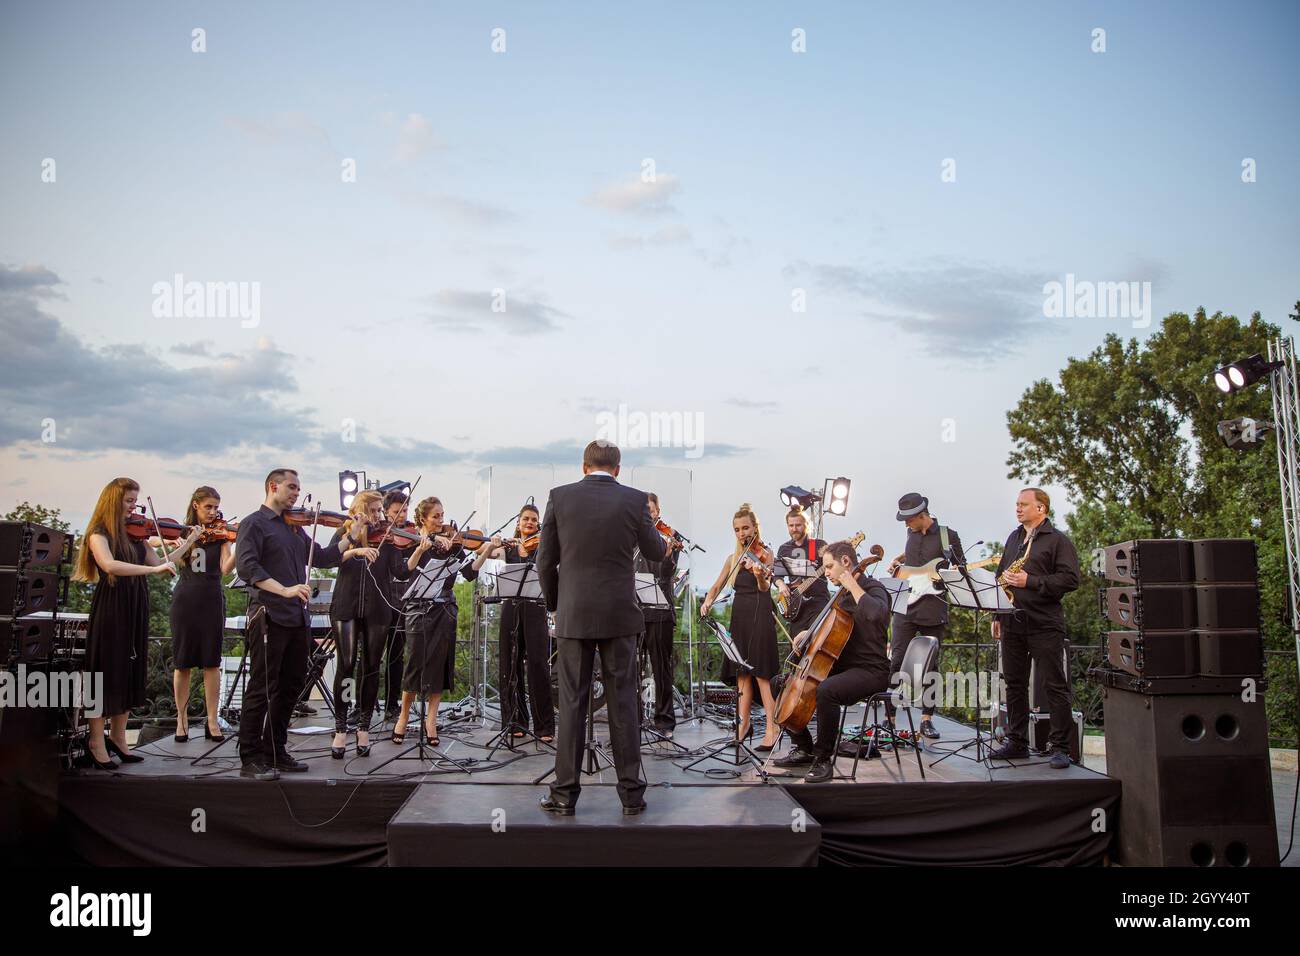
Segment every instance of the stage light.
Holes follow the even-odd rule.
[[[1220,421],[1217,426],[1218,433],[1228,448],[1233,449],[1255,446],[1263,442],[1268,433],[1273,430],[1273,424],[1268,422],[1261,422],[1248,418]]]
[[[386,495],[390,491],[399,491],[409,498],[411,490],[411,484],[404,480],[396,480],[377,487],[377,491],[382,495]]]
[[[345,510],[350,507],[363,481],[364,472],[359,472],[348,470],[343,470],[338,475],[339,494],[340,506]]]
[[[783,505],[791,507],[797,504],[805,510],[811,507],[820,497],[817,493],[808,491],[802,487],[792,485],[781,489],[780,498]]]
[[[1264,378],[1274,369],[1281,367],[1281,362],[1269,362],[1258,352],[1246,358],[1223,367],[1214,372],[1212,378],[1217,389],[1226,394],[1242,389]]]
[[[846,515],[851,484],[851,480],[842,476],[835,478],[827,478],[826,483],[829,489],[829,502],[828,509],[833,515],[842,516]]]

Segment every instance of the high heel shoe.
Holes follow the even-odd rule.
[[[178,733],[174,735],[174,741],[178,743],[183,743],[188,742],[189,738],[187,729],[185,733]]]
[[[737,740],[742,742],[752,738],[753,729],[752,722],[744,731],[738,733]]]
[[[133,753],[129,754],[125,752],[114,743],[110,736],[105,736],[106,747],[109,753],[117,757],[121,763],[134,763],[143,762],[144,758],[141,756]]]
[[[356,747],[356,752],[359,757],[367,757],[370,753],[371,745],[368,743],[364,745],[361,744],[358,736],[358,741]]]
[[[346,743],[342,746],[335,746],[331,745],[330,751],[332,759],[344,759],[346,755]]]
[[[212,733],[209,725],[205,721],[204,731],[205,739],[210,740],[217,743],[221,743],[225,741],[225,735],[220,733],[216,734]]]
[[[90,759],[93,767],[96,769],[106,771],[113,771],[119,769],[120,765],[115,761],[110,758],[106,761],[101,762],[87,746],[86,752]]]

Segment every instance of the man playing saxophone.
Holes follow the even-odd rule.
[[[1045,680],[1050,716],[1051,767],[1064,770],[1070,763],[1071,686],[1063,664],[1065,625],[1061,599],[1080,584],[1077,551],[1069,538],[1049,521],[1050,498],[1041,488],[1027,488],[1016,499],[1017,528],[1008,539],[998,569],[998,578],[1016,610],[994,616],[991,636],[1002,643],[1003,675],[1006,683],[1008,722],[1006,744],[989,754],[992,759],[1028,758],[1029,681],[1030,661],[1034,661]]]

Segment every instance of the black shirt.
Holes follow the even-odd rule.
[[[790,558],[807,560],[815,564],[820,564],[823,551],[828,546],[825,540],[805,537],[801,544],[797,544],[791,539],[779,546],[777,553],[778,558]],[[824,604],[829,598],[829,587],[824,577],[811,584],[804,593],[804,598]],[[807,579],[793,578],[785,575],[787,584],[792,587]]]
[[[860,574],[857,579],[864,592],[862,600],[855,603],[851,595],[845,595],[843,599],[851,608],[854,620],[853,630],[830,673],[838,673],[851,668],[859,668],[888,677],[890,670],[890,660],[886,652],[886,638],[890,618],[891,594],[880,582],[864,574]]]
[[[309,548],[314,550],[313,567],[324,568],[338,566],[341,555],[336,544],[323,547],[313,542],[304,528],[290,525],[270,508],[264,505],[240,521],[236,542],[236,563],[239,576],[250,586],[248,614],[252,618],[258,605],[264,606],[271,621],[284,626],[310,626],[308,606],[296,597],[285,597],[254,587],[258,582],[271,579],[286,587],[307,583],[305,579]]]
[[[939,556],[959,562],[965,560],[960,538],[954,529],[948,527],[948,539],[953,555],[944,555],[939,522],[933,521],[928,531],[921,533],[909,529],[905,545],[904,562],[908,566],[919,567]],[[910,605],[905,616],[907,620],[922,626],[935,626],[948,624],[948,607],[944,599],[936,595],[928,595],[920,598]]]
[[[1075,547],[1066,535],[1053,527],[1049,519],[1044,519],[1035,531],[1024,568],[1028,576],[1025,588],[1012,588],[1013,602],[1020,613],[1004,613],[1002,620],[1017,630],[1047,630],[1064,631],[1065,625],[1061,598],[1079,586],[1079,566]],[[1018,526],[1008,539],[998,567],[998,576],[1021,555],[1026,536],[1023,526]]]
[[[667,609],[645,607],[641,608],[643,616],[647,622],[675,622],[675,614],[672,585],[680,553],[677,548],[669,548],[666,558],[662,561],[652,561],[645,558],[638,548],[636,554],[636,572],[653,574],[663,594],[669,605]]]
[[[389,541],[385,541],[378,549],[378,557],[372,564],[359,555],[346,559],[341,559],[330,605],[331,622],[365,619],[386,624],[391,622],[401,603],[392,597],[393,580],[403,580],[410,576],[406,564],[409,552],[398,548]],[[340,549],[340,555],[350,548],[358,548],[362,546],[342,542],[345,530],[338,528],[330,543]]]

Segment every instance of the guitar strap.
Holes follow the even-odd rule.
[[[940,541],[942,550],[946,555],[950,548],[950,542],[948,530],[946,526],[940,525],[939,528]]]

